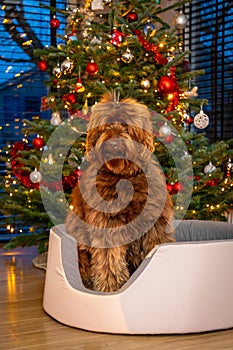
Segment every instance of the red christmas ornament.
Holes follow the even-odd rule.
[[[97,74],[98,73],[98,69],[99,69],[97,64],[93,61],[91,61],[91,62],[87,64],[86,68],[86,72],[90,75],[92,76]]]
[[[75,93],[69,93],[66,97],[67,102],[72,103],[70,104],[74,104],[78,101],[77,100]]]
[[[125,37],[125,34],[124,34],[115,28],[114,27],[112,37],[110,41],[113,45],[118,46],[122,43],[122,39],[124,35]]]
[[[55,17],[51,19],[50,24],[51,28],[55,28],[56,30],[60,25],[60,21]]]
[[[194,177],[196,181],[200,181],[201,177],[200,175],[197,175]]]
[[[205,184],[205,187],[210,187],[217,186],[219,183],[219,179],[217,178],[212,178],[214,179],[207,180]]]
[[[189,118],[185,119],[184,120],[185,123],[189,125],[191,125],[193,123],[194,119],[192,116],[189,116]]]
[[[173,93],[178,90],[178,85],[176,79],[170,76],[164,76],[160,78],[158,82],[158,88],[160,92],[160,93],[164,94],[168,94]]]
[[[173,186],[173,193],[175,193],[175,194],[184,190],[184,185],[180,182],[178,181],[174,183]]]
[[[126,16],[127,21],[130,22],[134,22],[138,20],[138,16],[136,12],[134,11],[130,11]]]
[[[45,71],[49,68],[49,66],[48,62],[44,60],[40,60],[37,65],[37,67],[40,69],[38,70]]]
[[[166,184],[167,190],[169,193],[172,193],[173,187],[173,185],[169,183]]]
[[[173,141],[174,137],[174,135],[170,134],[172,135],[170,135],[166,137],[165,136],[164,142],[167,144],[171,143]]]
[[[33,139],[32,143],[34,147],[34,148],[38,149],[42,148],[45,144],[44,139],[40,137],[35,137],[37,138]]]

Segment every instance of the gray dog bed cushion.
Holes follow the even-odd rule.
[[[193,241],[205,241],[214,240],[233,239],[233,225],[226,222],[215,221],[193,220],[174,220],[175,234],[175,238],[178,242]]]

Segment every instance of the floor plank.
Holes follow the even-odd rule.
[[[0,350],[70,350],[103,350],[107,349],[116,350],[150,350],[154,349],[165,350],[233,350],[233,329],[220,331],[197,334],[173,335],[117,335],[89,332],[69,327],[61,324],[46,314],[43,309],[42,304],[45,272],[32,266],[32,259],[37,255],[37,251],[35,247],[30,248],[19,248],[6,252],[0,249]]]

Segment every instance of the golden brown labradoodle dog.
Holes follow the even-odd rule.
[[[164,176],[152,156],[154,146],[150,114],[146,106],[131,98],[127,98],[117,103],[110,94],[104,96],[101,101],[94,106],[88,127],[86,156],[87,166],[78,184],[73,190],[71,204],[66,221],[67,231],[77,239],[78,245],[79,269],[84,285],[88,288],[100,291],[110,292],[118,290],[127,280],[154,246],[163,243],[174,241],[171,224],[173,216],[173,212],[171,200],[167,192]]]

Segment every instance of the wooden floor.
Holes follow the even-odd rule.
[[[33,267],[32,260],[37,254],[36,248],[18,248],[12,251],[4,252],[0,247],[0,350],[14,349],[21,350],[48,350],[52,349],[61,350],[102,350],[106,349],[117,350],[151,350],[156,349],[161,350],[165,350],[169,349],[174,350],[194,350],[198,349],[203,350],[212,350],[233,349],[233,329],[223,331],[184,335],[157,335],[141,336],[115,335],[89,332],[65,326],[59,323],[53,319],[44,312],[42,307],[43,287],[45,275],[45,271]]]

